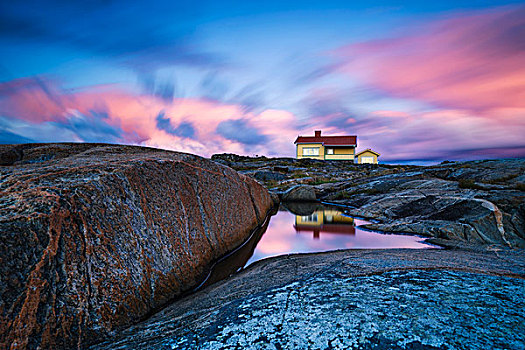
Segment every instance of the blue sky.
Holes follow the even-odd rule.
[[[434,160],[524,156],[525,110],[523,95],[525,74],[523,65],[525,25],[523,3],[495,1],[447,1],[437,2],[403,1],[326,1],[210,2],[92,1],[87,4],[65,1],[2,2],[0,14],[0,40],[3,50],[0,66],[0,142],[61,141],[131,143],[191,152],[206,156],[218,152],[293,156],[293,141],[297,135],[311,135],[314,129],[322,129],[325,134],[358,134],[358,149],[370,147],[379,150],[385,160]]]

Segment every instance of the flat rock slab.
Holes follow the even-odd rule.
[[[126,349],[139,348],[162,349],[448,349],[466,348],[473,349],[523,349],[525,342],[525,254],[521,251],[473,252],[461,251],[400,249],[396,250],[350,250],[316,254],[289,255],[260,261],[238,275],[179,301],[143,323],[128,329],[116,340],[93,347],[101,349]]]

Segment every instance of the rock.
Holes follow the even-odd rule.
[[[9,166],[0,167],[0,348],[82,348],[146,317],[200,282],[213,262],[242,243],[256,226],[261,225],[273,203],[267,191],[255,181],[226,167],[193,155],[139,147],[92,144],[26,144],[22,155]],[[10,151],[8,146],[2,146],[2,152]]]
[[[221,154],[215,154],[211,156],[211,160],[215,161],[224,160],[222,161],[235,162],[242,162],[250,160],[263,160],[267,159],[266,157],[262,156],[251,157],[245,156],[229,153],[223,153]]]
[[[23,149],[21,146],[17,146],[7,147],[3,146],[5,147],[0,148],[0,166],[12,165],[13,164],[18,161],[22,159],[23,153]]]
[[[309,202],[316,201],[316,195],[314,190],[312,186],[304,185],[298,185],[291,188],[284,193],[281,200],[285,202],[288,201],[292,202],[297,201],[302,201]]]
[[[516,189],[513,183],[525,169],[525,160],[503,160],[499,161],[463,163],[448,166],[462,166],[458,169],[436,169],[436,167],[422,168],[418,172],[411,171],[370,177],[365,181],[358,183],[353,182],[333,184],[329,187],[325,187],[321,193],[321,199],[325,201],[334,201],[355,208],[348,212],[352,215],[375,219],[380,222],[367,225],[367,228],[389,232],[413,233],[440,239],[471,244],[486,245],[496,244],[510,247],[525,248],[525,214],[524,193]],[[465,188],[460,181],[464,179],[481,179],[476,170],[483,174],[492,169],[496,174],[491,176],[492,181],[499,177],[500,184],[489,183]],[[458,244],[451,242],[446,246],[453,246]]]
[[[475,349],[519,349],[525,340],[523,297],[525,269],[525,257],[523,251],[474,252],[438,250],[394,249],[390,250],[348,250],[316,254],[301,254],[276,257],[260,261],[240,273],[205,290],[178,301],[150,319],[122,331],[115,340],[96,345],[93,349],[190,349],[265,348],[269,344],[278,349],[443,349],[468,347]]]
[[[456,246],[460,244],[488,245],[493,244],[525,248],[525,159],[509,159],[460,162],[447,162],[434,166],[384,165],[365,166],[353,164],[349,162],[313,160],[309,159],[258,158],[242,157],[232,167],[253,177],[256,172],[265,169],[288,169],[288,178],[276,184],[274,180],[259,180],[273,191],[281,195],[282,201],[291,200],[289,194],[297,190],[291,188],[301,184],[313,186],[315,197],[310,196],[311,200],[318,199],[351,207],[352,214],[380,221],[373,225],[374,229],[396,232],[404,232],[429,236],[442,242],[449,240],[446,246]]]
[[[289,168],[287,167],[278,166],[274,166],[273,169],[273,171],[284,173],[288,173],[289,172]]]
[[[287,176],[283,174],[278,172],[264,171],[258,171],[253,174],[254,178],[258,180],[265,181],[278,181],[283,180],[287,178]]]
[[[323,207],[321,203],[317,202],[293,202],[290,201],[283,203],[283,207],[293,214],[295,215],[306,216],[313,214],[316,210],[320,210],[324,208]]]
[[[281,200],[280,199],[279,194],[275,192],[271,192],[269,193],[272,201],[275,207],[279,205]]]

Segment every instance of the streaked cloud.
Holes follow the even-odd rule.
[[[525,7],[516,5],[494,7],[498,2],[491,0],[482,4],[467,0],[459,2],[419,3],[409,8],[382,6],[380,11],[371,11],[368,4],[341,3],[335,12],[330,3],[316,2],[311,4],[317,11],[304,11],[302,2],[285,5],[273,1],[266,10],[249,3],[215,6],[162,2],[154,5],[147,2],[98,1],[87,4],[50,0],[46,2],[10,2],[0,5],[0,40],[7,50],[0,68],[0,142],[61,141],[114,142],[145,145],[189,152],[206,156],[221,152],[278,156],[295,156],[293,141],[298,134],[307,135],[320,128],[326,134],[357,134],[359,149],[370,147],[382,153],[381,160],[451,159],[516,156],[525,156],[525,40]]]
[[[339,70],[360,79],[362,83],[367,84],[401,98],[409,98],[421,100],[440,108],[465,109],[479,113],[501,108],[525,108],[525,40],[525,7],[505,7],[477,12],[456,14],[452,17],[411,28],[409,35],[348,45],[336,51],[342,60]]]
[[[165,115],[166,114],[162,111],[156,116],[156,124],[158,129],[163,130],[168,133],[172,135],[188,138],[195,138],[195,129],[192,123],[188,121],[184,121],[180,123],[176,128],[171,123],[171,119]]]
[[[28,138],[22,136],[15,133],[4,130],[2,130],[2,126],[0,126],[0,144],[12,144],[27,143],[34,142],[34,141]]]
[[[296,117],[284,111],[266,110],[257,114],[246,111],[242,105],[228,104],[208,99],[188,98],[178,98],[168,102],[153,95],[132,93],[115,87],[97,87],[80,91],[69,91],[58,88],[53,81],[24,79],[0,84],[0,109],[3,118],[12,122],[0,125],[0,130],[11,139],[30,139],[28,130],[41,129],[40,135],[33,135],[35,141],[46,141],[53,138],[58,130],[64,130],[59,141],[115,142],[139,144],[195,153],[207,156],[219,152],[253,153],[264,154],[293,154],[293,144],[288,141],[296,136]]]
[[[108,124],[109,118],[108,113],[92,110],[85,114],[85,115],[76,111],[70,111],[65,120],[55,121],[50,123],[57,126],[57,127],[69,130],[78,135],[80,139],[86,142],[103,142],[114,143],[124,139],[122,129],[118,126]]]
[[[246,120],[238,119],[229,119],[223,121],[218,124],[217,129],[217,133],[227,139],[238,142],[248,145],[254,145],[266,143],[268,139],[265,135],[261,134],[257,129],[249,125],[249,124]]]

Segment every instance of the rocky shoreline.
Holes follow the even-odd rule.
[[[304,200],[311,200],[314,194],[317,200],[345,206],[348,214],[373,220],[377,223],[368,225],[369,229],[388,232],[410,233],[430,237],[432,243],[448,247],[458,246],[476,248],[481,246],[500,245],[512,248],[525,248],[525,159],[488,160],[463,162],[448,162],[433,166],[359,165],[342,161],[321,161],[304,159],[278,158],[271,159],[242,157],[227,154],[216,155],[212,158],[258,180],[279,196],[287,196],[291,188],[303,187],[302,191]]]
[[[334,349],[375,349],[522,348],[525,320],[525,159],[443,163],[432,167],[375,165],[283,158],[252,158],[228,154],[212,156],[212,161],[192,155],[138,147],[97,144],[32,144],[0,147],[0,231],[2,242],[0,253],[0,348],[181,349],[263,348]],[[263,260],[232,276],[252,252],[262,232],[253,229],[264,226],[279,200],[298,215],[307,215],[321,201],[343,206],[348,214],[371,219],[370,229],[427,236],[429,242],[448,248],[441,250],[344,250],[325,253],[287,255]],[[219,273],[209,278],[205,287],[192,294],[183,296],[197,287],[213,265]],[[221,259],[229,253],[239,258],[232,263]]]
[[[401,166],[357,166],[349,164],[287,159],[266,159],[221,155],[214,159],[260,181],[286,202],[285,206],[298,215],[308,215],[317,205],[314,201],[323,201],[345,206],[349,214],[375,220],[367,227],[377,230],[418,234],[430,237],[427,241],[449,248],[444,250],[347,250],[314,254],[294,254],[261,260],[242,272],[175,303],[145,322],[131,327],[110,342],[98,344],[91,349],[131,349],[147,347],[153,349],[221,349],[225,348],[274,349],[292,348],[303,349],[487,349],[521,349],[525,341],[525,299],[525,252],[523,248],[523,187],[525,162],[521,160],[470,162],[429,167]],[[457,233],[462,225],[469,225],[474,231]]]

